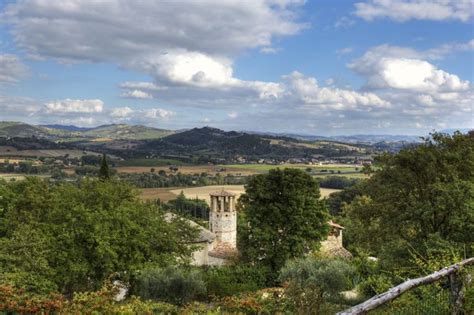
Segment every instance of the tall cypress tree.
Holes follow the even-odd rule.
[[[101,164],[99,172],[99,178],[104,181],[110,179],[110,170],[107,161],[106,154],[103,154],[101,162]]]

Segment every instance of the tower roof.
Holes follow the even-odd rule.
[[[227,191],[226,191],[222,189],[221,191],[217,191],[213,192],[210,193],[210,196],[218,196],[231,197],[235,197],[236,195],[237,194]]]

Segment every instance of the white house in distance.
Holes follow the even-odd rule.
[[[191,225],[196,226],[200,229],[199,238],[193,243],[199,247],[193,254],[193,259],[192,264],[197,265],[212,265],[217,266],[226,264],[229,260],[237,254],[237,213],[235,207],[237,194],[222,190],[210,193],[210,203],[209,230],[192,221],[188,221]],[[330,233],[325,241],[321,242],[321,251],[326,254],[331,256],[348,257],[353,257],[342,245],[342,233],[343,227],[331,221],[329,223],[331,229]]]

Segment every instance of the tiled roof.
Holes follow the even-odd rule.
[[[335,224],[332,220],[327,223],[332,227],[334,227],[340,229],[344,229],[344,227],[336,223]]]

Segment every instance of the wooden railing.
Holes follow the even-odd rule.
[[[360,304],[338,313],[336,315],[349,315],[364,314],[381,306],[393,300],[401,295],[405,292],[416,287],[429,284],[437,281],[445,277],[450,277],[451,283],[451,291],[453,298],[453,307],[452,314],[458,314],[464,298],[461,281],[455,281],[455,277],[458,271],[464,266],[474,264],[474,257],[472,257],[438,271],[427,276],[408,280],[399,285],[392,288],[385,292],[375,296],[368,300]],[[470,278],[466,281],[473,281]]]

